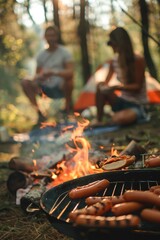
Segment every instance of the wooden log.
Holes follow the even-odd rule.
[[[142,146],[138,145],[136,141],[132,140],[126,147],[123,151],[121,151],[119,155],[135,155],[136,159],[137,160],[141,159],[141,155],[147,153],[146,148],[145,150]]]
[[[10,193],[14,195],[16,195],[16,191],[21,188],[25,188],[29,185],[33,184],[33,178],[28,174],[24,172],[20,171],[14,171],[16,172],[12,172],[9,176],[7,182],[7,187]]]
[[[50,174],[49,175],[47,174],[45,178],[40,179],[39,180],[37,175],[36,184],[33,184],[33,185],[29,191],[29,192],[25,194],[22,198],[20,202],[20,204],[23,210],[27,212],[31,212],[38,211],[39,207],[40,200],[43,193],[47,190],[48,190],[49,182],[50,184],[53,180]],[[63,158],[59,161],[57,162],[59,163],[63,161],[70,161],[68,160],[74,157],[75,153],[70,153],[66,155],[63,155]],[[58,176],[60,169],[57,168],[56,164],[51,165],[50,168],[47,170],[52,172],[54,171]],[[33,176],[33,173],[30,174]],[[36,179],[36,176],[35,177]]]
[[[9,164],[9,168],[13,170],[26,172],[29,173],[34,171],[34,166],[33,162],[30,158],[20,157],[14,157],[10,159]]]
[[[29,213],[33,213],[40,210],[40,199],[42,195],[47,189],[47,187],[46,187],[49,180],[48,178],[44,178],[38,183],[33,185],[29,191],[28,193],[27,193],[21,198],[20,203],[21,207],[25,212]]]

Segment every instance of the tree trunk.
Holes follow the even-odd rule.
[[[61,29],[59,15],[59,11],[58,0],[52,0],[53,4],[53,9],[54,17],[53,15],[54,20],[54,24],[58,27],[59,31],[59,43],[62,43],[63,45],[63,42],[61,34]]]
[[[85,18],[85,8],[86,2],[85,0],[81,0],[80,3],[80,21],[78,29],[78,34],[80,39],[80,43],[82,59],[82,67],[83,73],[84,85],[87,82],[89,77],[90,77],[91,73],[91,67],[89,61],[88,49],[87,42],[88,24],[88,23]]]
[[[150,73],[153,78],[157,79],[157,73],[156,68],[152,59],[150,52],[148,41],[148,34],[147,34],[149,31],[149,21],[148,16],[149,12],[148,10],[148,6],[145,0],[139,0],[140,11],[141,15],[142,27],[142,39],[144,50],[144,54],[146,61],[147,66]]]
[[[47,12],[46,4],[46,0],[44,0],[42,1],[44,12],[45,22],[48,23]]]

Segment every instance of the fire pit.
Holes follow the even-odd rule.
[[[52,188],[45,193],[43,195],[40,201],[40,205],[43,210],[46,214],[51,224],[58,230],[63,233],[76,239],[97,239],[97,238],[102,240],[107,239],[119,239],[134,239],[137,237],[143,239],[160,239],[160,234],[159,225],[155,224],[149,224],[143,220],[139,227],[132,229],[125,228],[127,229],[112,228],[106,227],[107,228],[91,227],[78,227],[73,224],[69,219],[69,213],[74,210],[79,209],[86,207],[85,198],[71,200],[68,195],[68,193],[70,190],[79,186],[85,185],[94,181],[104,179],[104,178],[110,181],[109,187],[99,193],[98,192],[98,196],[118,196],[122,195],[125,191],[130,189],[135,190],[148,190],[152,186],[160,184],[160,170],[128,170],[112,172],[105,172],[101,173],[93,174],[73,180],[64,183]],[[120,238],[120,233],[122,237]]]
[[[146,150],[141,147],[133,140],[120,154],[114,151],[111,152],[111,158],[107,153],[103,163],[105,167],[101,167],[97,161],[90,161],[89,154],[90,145],[88,141],[86,141],[82,134],[86,121],[79,121],[79,127],[74,131],[71,139],[64,145],[69,151],[72,157],[67,160],[66,157],[59,161],[50,168],[48,170],[50,174],[45,177],[36,170],[30,173],[33,178],[33,185],[27,194],[22,197],[20,202],[23,209],[29,211],[39,210],[39,206],[46,214],[51,224],[61,232],[76,239],[92,239],[96,238],[103,239],[110,238],[119,236],[119,230],[125,237],[130,238],[140,236],[144,237],[150,235],[155,238],[156,236],[160,237],[160,233],[156,225],[149,226],[145,222],[136,228],[127,227],[122,229],[116,227],[112,228],[106,227],[79,227],[72,223],[69,218],[69,213],[74,210],[86,207],[85,200],[84,198],[77,200],[73,200],[69,198],[68,193],[72,188],[91,183],[98,180],[105,179],[109,180],[110,184],[105,190],[98,193],[98,196],[121,196],[127,189],[144,190],[148,190],[150,186],[160,184],[159,179],[159,172],[155,171],[154,173],[150,170],[135,170],[135,161],[141,160],[142,154],[146,154]],[[109,164],[119,165],[121,161],[126,162],[121,167],[111,168]],[[132,170],[128,170],[129,165],[132,165]],[[130,161],[130,156],[132,157],[132,161]],[[46,189],[50,189],[47,192]]]

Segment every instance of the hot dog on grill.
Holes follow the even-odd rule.
[[[134,202],[123,202],[125,203],[120,203],[113,206],[111,210],[114,215],[117,216],[123,215],[130,214],[137,211],[141,210],[144,206],[142,203]]]
[[[120,196],[101,196],[103,197],[97,196],[91,196],[86,198],[85,201],[87,205],[92,205],[98,202],[100,202],[104,199],[107,199],[111,201],[112,205],[113,205],[124,202],[124,199],[122,195]]]
[[[150,187],[149,191],[150,191],[158,195],[160,195],[160,185],[156,185],[151,187]]]
[[[138,216],[130,215],[126,215],[118,217],[113,216],[113,217],[96,216],[86,215],[80,215],[75,219],[75,223],[78,225],[93,227],[118,227],[122,228],[131,227],[135,227],[139,226],[140,222],[140,218]]]
[[[160,188],[160,185],[155,185],[153,186],[152,186],[148,189],[153,192],[155,189]]]
[[[88,208],[78,209],[69,213],[69,217],[71,221],[72,220],[76,219],[79,215],[83,214],[84,215],[102,215],[106,212],[110,210],[112,206],[111,201],[107,199],[104,199],[100,202],[98,202],[93,205],[89,206]]]
[[[155,223],[159,223],[160,225],[160,212],[159,210],[146,208],[147,209],[144,209],[142,210],[140,216],[141,214],[142,219],[146,220],[147,221]]]
[[[86,197],[93,195],[103,190],[108,186],[109,186],[110,182],[106,179],[101,179],[103,180],[99,180],[86,185],[80,186],[71,190],[69,193],[69,197],[72,199],[74,199]]]
[[[149,158],[145,161],[146,168],[147,167],[159,167],[160,165],[160,156],[154,156]]]
[[[160,188],[158,188],[154,190],[154,193],[159,196],[160,194]]]
[[[160,207],[160,199],[155,193],[148,191],[133,190],[130,190],[126,191],[123,195],[123,196],[125,200],[131,202],[129,201],[133,201],[143,203],[154,205],[158,207]]]

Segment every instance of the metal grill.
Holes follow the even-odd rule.
[[[148,190],[151,186],[160,185],[160,170],[155,171],[149,170],[134,170],[132,171],[123,171],[107,173],[95,174],[74,180],[66,182],[58,186],[51,189],[43,195],[41,201],[41,205],[42,209],[46,212],[49,219],[53,226],[63,233],[66,234],[73,235],[68,233],[67,228],[70,228],[71,232],[73,227],[75,232],[75,227],[69,221],[68,215],[71,211],[82,208],[87,207],[85,203],[85,199],[81,199],[71,200],[69,197],[68,192],[75,187],[90,183],[96,180],[99,180],[105,178],[110,181],[110,185],[103,191],[97,194],[97,196],[119,196],[123,194],[127,190]],[[148,231],[146,232],[152,231],[152,234],[159,234],[158,236],[160,237],[159,227],[155,226],[150,225],[150,226],[144,224],[142,229],[138,229],[138,233],[143,230]],[[54,224],[56,220],[56,225]],[[58,222],[58,228],[57,226]]]
[[[50,215],[57,218],[67,222],[69,222],[68,215],[70,211],[82,208],[86,206],[84,199],[78,200],[71,200],[68,195],[68,191],[66,192],[64,192],[59,196],[57,198],[49,212]],[[126,190],[147,190],[152,186],[159,185],[160,183],[160,181],[131,181],[123,182],[125,181],[121,181],[119,182],[111,182],[108,188],[107,188],[102,192],[97,196],[119,196],[123,194]]]

